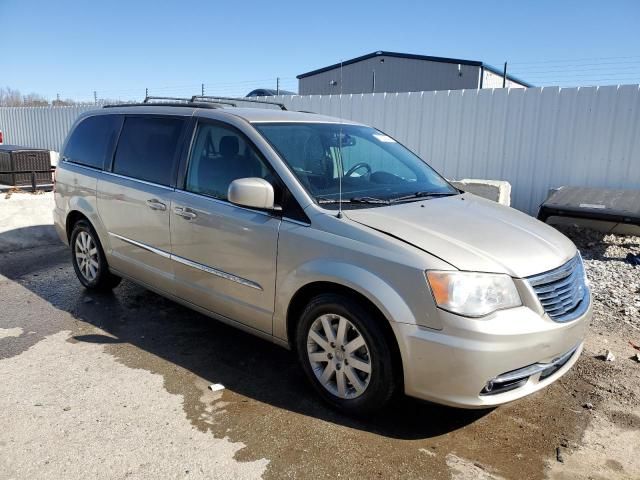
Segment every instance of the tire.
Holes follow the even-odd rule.
[[[394,370],[393,354],[376,313],[361,302],[346,295],[328,293],[318,295],[312,298],[302,313],[296,332],[296,350],[304,372],[314,388],[324,400],[337,409],[349,414],[362,415],[371,413],[384,407],[389,401],[397,389],[397,374]],[[332,340],[327,333],[327,323],[333,335]],[[344,329],[340,324],[346,321]],[[353,348],[362,344],[359,348]]]
[[[104,253],[97,234],[88,221],[84,220],[80,220],[74,224],[71,236],[70,242],[72,262],[75,272],[79,280],[85,288],[89,290],[104,291],[110,290],[116,287],[120,283],[121,278],[112,274],[109,270]],[[86,263],[83,259],[87,259]]]

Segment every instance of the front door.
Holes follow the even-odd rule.
[[[274,302],[278,232],[281,220],[269,213],[237,206],[227,202],[228,185],[237,178],[258,177],[270,180],[274,178],[267,163],[245,136],[231,126],[221,123],[201,120],[198,125],[185,176],[183,188],[175,191],[171,207],[171,240],[177,295],[197,305],[261,331],[271,333]]]

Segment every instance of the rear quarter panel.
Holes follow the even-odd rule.
[[[105,242],[108,241],[105,230],[98,214],[96,198],[97,178],[100,172],[94,169],[77,165],[64,161],[59,166],[56,172],[56,190],[54,195],[56,212],[56,217],[61,224],[57,227],[67,231],[67,220],[71,212],[76,211],[87,217],[97,232],[100,240],[107,251]]]

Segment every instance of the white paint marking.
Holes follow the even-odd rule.
[[[14,337],[18,337],[22,335],[23,333],[23,329],[19,327],[14,327],[16,328],[3,329],[5,328],[0,328],[0,340],[1,338]]]

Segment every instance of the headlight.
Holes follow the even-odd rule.
[[[465,316],[474,317],[481,317],[497,310],[520,306],[522,303],[513,281],[508,275],[465,272],[435,271],[427,271],[426,275],[437,305],[442,309]]]

